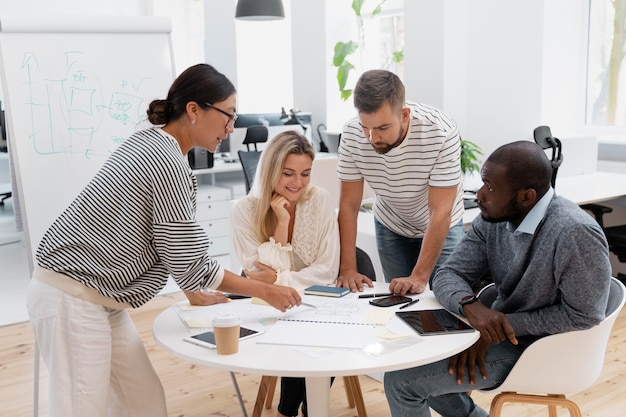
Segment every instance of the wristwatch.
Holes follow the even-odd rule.
[[[464,311],[464,306],[479,301],[479,299],[474,295],[470,295],[472,296],[466,296],[461,299],[459,303],[458,309],[459,313],[463,316],[465,316]]]

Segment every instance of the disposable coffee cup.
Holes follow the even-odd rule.
[[[215,338],[217,354],[227,355],[234,354],[238,352],[240,329],[241,321],[238,315],[233,313],[223,313],[215,316],[212,322]]]

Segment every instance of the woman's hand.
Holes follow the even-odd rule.
[[[183,290],[184,293],[189,301],[191,305],[206,306],[221,303],[226,303],[230,301],[222,292],[214,291],[206,292],[202,291],[194,292]]]
[[[255,280],[261,281],[269,284],[273,284],[276,281],[277,275],[276,271],[270,267],[258,261],[255,261],[254,266],[260,270],[258,271],[253,271],[244,269],[245,276],[249,278]]]
[[[365,286],[372,288],[374,285],[371,279],[364,275],[359,273],[355,270],[350,271],[346,271],[345,273],[340,273],[339,277],[338,277],[336,286],[341,287],[350,288],[351,292],[362,292]]]
[[[283,312],[291,308],[301,304],[301,298],[299,293],[294,288],[278,285],[274,285],[268,286],[264,289],[264,294],[260,297],[272,306]]]
[[[278,224],[289,224],[290,219],[290,215],[288,209],[290,204],[288,200],[284,197],[278,194],[274,193],[271,201],[270,205],[277,219]]]
[[[289,243],[289,227],[291,219],[291,215],[288,209],[290,205],[289,201],[284,197],[274,192],[270,205],[273,212],[277,219],[277,223],[273,235],[275,242],[284,246]]]

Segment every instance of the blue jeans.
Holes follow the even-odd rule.
[[[392,278],[405,277],[410,275],[417,262],[422,246],[423,238],[410,238],[399,235],[389,229],[383,225],[376,219],[374,219],[376,236],[377,247],[384,276],[386,282],[391,282]],[[442,251],[429,280],[431,282],[437,270],[445,261],[465,234],[462,220],[458,223],[449,229]]]
[[[475,385],[470,385],[466,375],[463,384],[457,384],[456,376],[448,374],[449,358],[430,364],[414,368],[384,373],[384,389],[390,408],[392,417],[431,417],[429,406],[443,417],[487,417],[488,413],[474,403],[468,392],[472,390],[492,389],[502,384],[521,354],[521,349],[506,341],[491,346],[486,355],[487,379],[483,379],[477,366],[476,371],[476,378]]]

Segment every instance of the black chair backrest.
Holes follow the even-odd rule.
[[[238,153],[239,159],[243,170],[245,182],[246,190],[246,195],[250,190],[255,176],[257,165],[258,165],[261,153],[260,151],[245,151],[239,150]]]
[[[376,281],[376,275],[374,267],[370,257],[365,251],[357,247],[356,248],[356,255],[357,271],[361,274],[366,276],[372,280],[372,281]]]
[[[256,152],[257,148],[257,143],[267,142],[268,138],[268,127],[261,125],[253,125],[246,128],[246,134],[242,143],[246,145],[248,151],[250,151],[250,144],[253,144]]]
[[[558,169],[563,161],[563,156],[561,152],[562,147],[561,142],[559,139],[552,136],[550,128],[547,126],[540,126],[535,128],[533,134],[535,142],[544,149],[552,149],[551,166],[552,164],[553,172],[551,181],[553,189],[555,187],[556,178]]]

